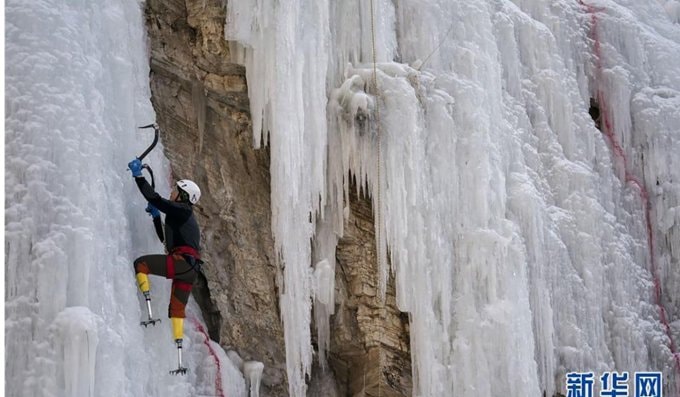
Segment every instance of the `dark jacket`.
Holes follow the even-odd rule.
[[[174,248],[182,246],[188,246],[200,252],[200,231],[196,220],[193,214],[193,209],[191,204],[179,202],[175,202],[162,198],[149,184],[144,177],[136,177],[135,180],[142,194],[148,202],[154,206],[160,211],[166,214],[165,221],[165,242],[167,251],[172,252]]]

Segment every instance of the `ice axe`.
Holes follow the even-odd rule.
[[[160,131],[159,127],[156,123],[145,125],[137,128],[142,129],[154,128],[154,140],[150,145],[141,155],[137,157],[139,160],[143,160],[155,147],[158,143]],[[155,217],[157,218],[153,218],[154,227],[157,235],[160,241],[164,243],[164,237],[163,228],[160,217]],[[151,179],[151,186],[155,191],[155,181],[153,172],[151,168],[148,164],[143,164],[142,168],[148,171]]]
[[[154,123],[152,124],[147,125],[143,126],[137,128],[142,129],[154,128],[155,134],[154,139],[150,146],[139,156],[138,157],[139,160],[143,160],[155,147],[158,141],[159,137],[160,130],[158,125]]]

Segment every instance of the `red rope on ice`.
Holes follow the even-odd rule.
[[[680,354],[677,350],[667,317],[666,310],[661,300],[662,290],[655,257],[654,238],[651,217],[651,204],[648,191],[640,179],[631,172],[628,166],[628,160],[625,152],[616,138],[613,124],[608,115],[608,108],[604,93],[598,87],[597,98],[600,109],[602,131],[609,143],[615,156],[623,164],[625,182],[631,184],[636,187],[644,206],[650,264],[650,270],[653,277],[655,302],[658,308],[660,319],[669,340],[669,348],[674,358],[676,370],[676,384],[680,384]],[[579,0],[580,4],[585,7],[591,18],[591,25],[590,36],[594,43],[594,50],[596,61],[596,70],[599,81],[602,71],[602,64],[601,47],[597,30],[597,18],[596,13],[598,9]]]
[[[204,343],[208,349],[210,355],[214,360],[216,365],[217,371],[216,370],[215,391],[218,397],[225,397],[222,386],[221,369],[221,364],[219,359],[216,353],[212,347],[210,343],[210,339],[207,333],[202,325],[196,319],[192,317],[190,320],[198,332],[204,336]]]

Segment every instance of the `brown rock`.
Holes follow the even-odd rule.
[[[338,382],[347,396],[410,396],[412,388],[410,354],[409,324],[407,315],[400,313],[396,306],[394,280],[391,276],[388,281],[385,301],[380,298],[378,290],[379,281],[375,242],[374,223],[370,200],[357,196],[355,187],[350,187],[350,215],[345,227],[344,235],[337,247],[336,290],[336,306],[335,315],[331,317],[331,346],[329,354],[329,363],[334,370]]]
[[[184,2],[151,0],[147,2],[146,16],[151,48],[151,78],[152,100],[162,132],[162,141],[174,176],[191,178],[201,186],[203,196],[196,208],[203,235],[204,278],[200,279],[193,294],[203,311],[211,337],[227,349],[234,349],[246,360],[257,360],[265,363],[262,396],[286,395],[285,352],[281,323],[278,313],[278,296],[275,280],[276,270],[273,264],[273,243],[270,231],[269,153],[265,150],[253,151],[244,67],[228,62],[228,47],[222,36],[225,12],[219,1],[205,1]]]
[[[193,295],[201,307],[211,336],[226,349],[236,350],[244,360],[257,360],[265,363],[261,396],[287,396],[285,349],[279,311],[279,295],[271,229],[269,149],[253,150],[245,68],[230,61],[229,47],[223,36],[225,16],[224,3],[220,0],[148,0],[146,4],[146,20],[150,42],[152,100],[161,130],[165,153],[171,164],[173,176],[191,178],[201,186],[203,196],[196,208],[203,235],[204,278],[200,278]],[[310,380],[309,396],[338,395],[401,396],[411,395],[411,379],[408,318],[396,309],[393,280],[389,280],[385,303],[379,297],[372,214],[369,200],[359,197],[353,187],[350,202],[351,211],[345,234],[337,249],[336,293],[336,313],[331,319],[330,371],[325,373],[316,368]]]

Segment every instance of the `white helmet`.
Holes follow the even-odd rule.
[[[193,205],[197,203],[201,196],[201,192],[197,184],[190,180],[185,179],[179,180],[176,184],[180,190],[187,193],[189,202]]]

